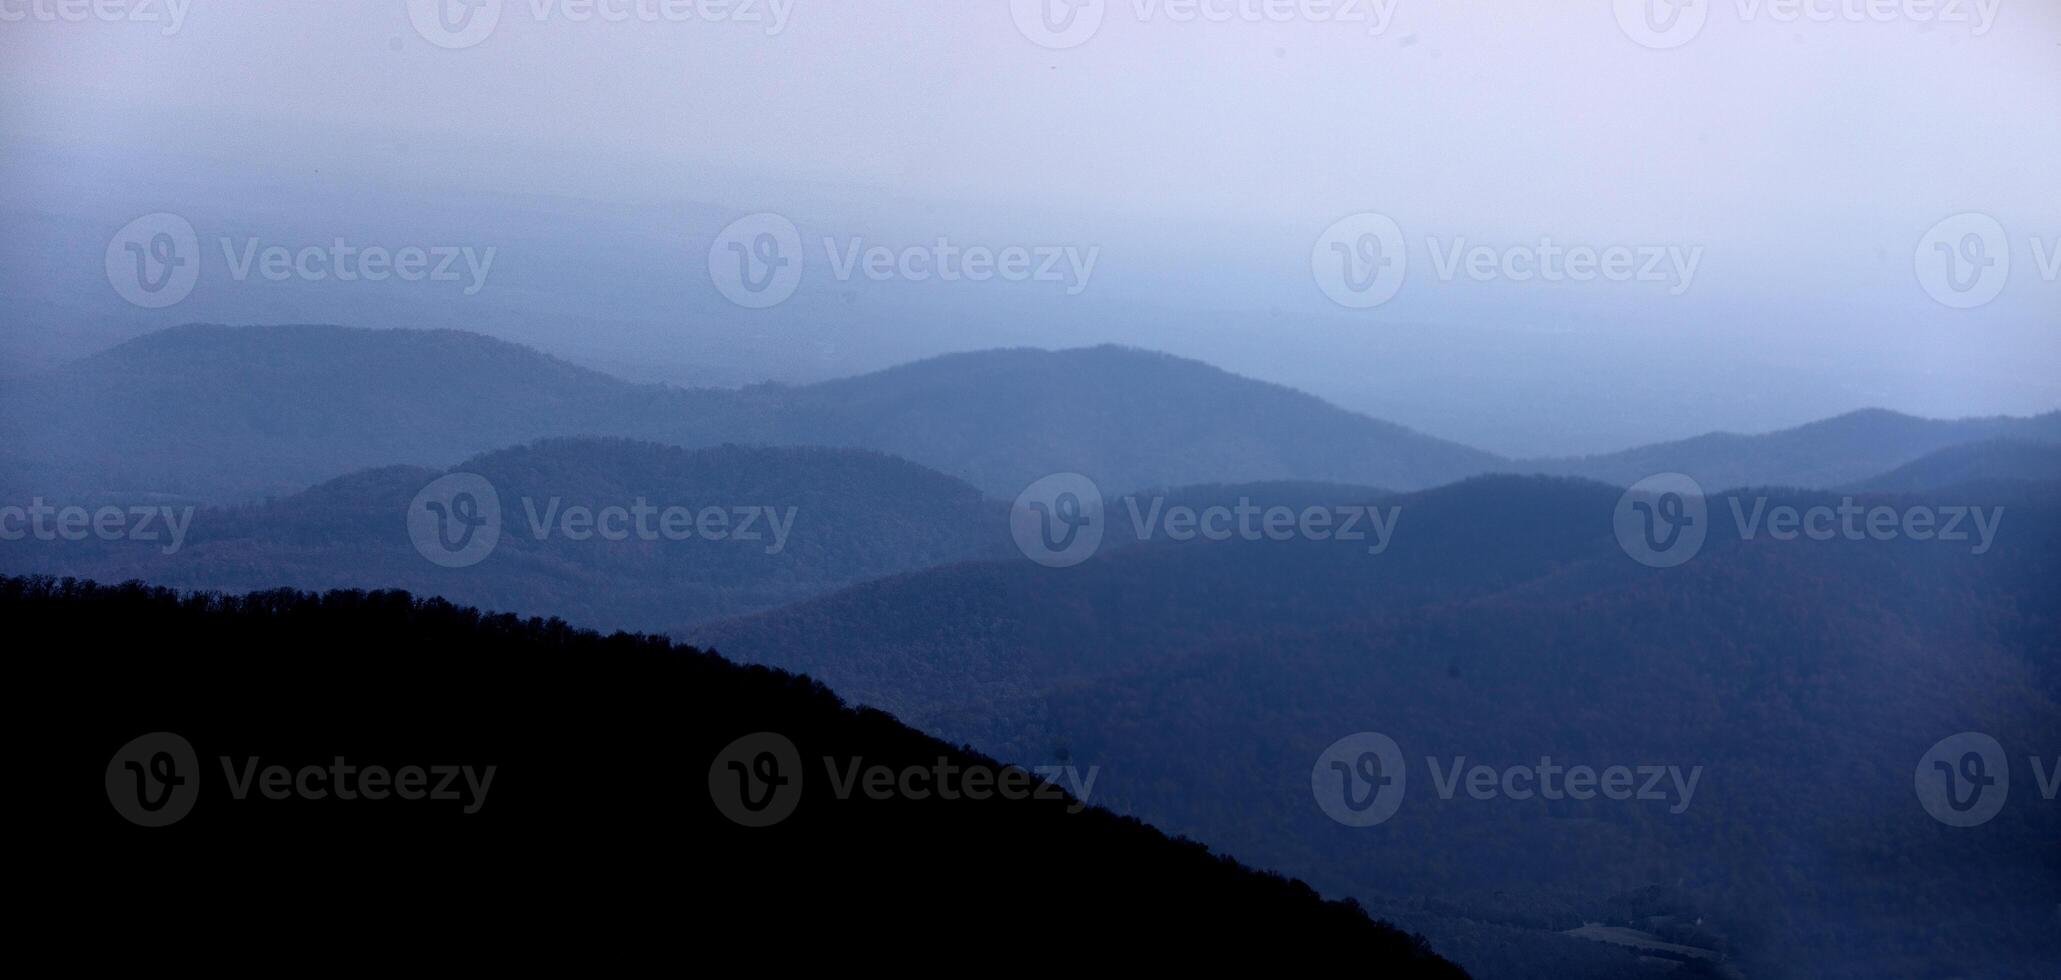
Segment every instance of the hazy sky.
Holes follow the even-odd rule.
[[[1821,217],[1979,205],[2030,216],[2059,211],[2051,167],[2061,132],[2061,6],[2045,0],[1995,0],[1994,26],[1898,23],[1741,21],[1737,0],[1717,4],[1700,36],[1677,50],[1649,51],[1626,37],[1608,0],[1537,4],[1490,0],[1344,0],[1372,18],[1392,8],[1389,26],[1330,22],[1175,22],[1168,0],[1126,0],[1106,5],[1100,30],[1082,46],[1054,51],[1027,41],[1006,2],[854,3],[782,0],[788,21],[772,36],[773,0],[757,0],[762,24],[637,21],[665,0],[599,0],[632,16],[626,23],[570,20],[579,4],[554,0],[540,23],[531,0],[505,0],[494,32],[472,48],[442,51],[412,30],[407,3],[196,2],[170,38],[163,23],[2,23],[11,128],[21,136],[158,134],[149,115],[213,125],[186,133],[196,146],[226,146],[245,121],[291,122],[381,142],[336,165],[383,173],[391,140],[538,150],[555,159],[606,151],[571,173],[532,159],[435,161],[426,176],[540,192],[680,192],[670,166],[699,163],[936,197],[1235,221],[1323,218],[1364,203],[1430,212],[1457,225],[1749,229],[1780,209]],[[1215,0],[1226,10],[1265,9],[1270,0]],[[78,115],[82,95],[106,100],[103,110]],[[291,163],[298,147],[268,146],[266,155]],[[62,0],[5,0],[3,12]]]
[[[155,2],[115,23],[59,0],[0,0],[0,203],[19,213],[82,217],[104,237],[146,209],[185,214],[206,238],[231,227],[322,240],[327,208],[339,233],[380,239],[377,201],[395,202],[394,230],[443,208],[480,214],[511,201],[535,222],[499,226],[506,308],[521,308],[522,245],[532,237],[593,255],[576,241],[680,238],[683,309],[707,245],[728,218],[768,210],[794,219],[822,276],[821,238],[1062,246],[1099,253],[1088,289],[995,291],[993,324],[979,324],[989,294],[906,282],[843,291],[845,303],[905,333],[805,344],[807,368],[751,359],[780,352],[745,310],[702,306],[683,351],[742,350],[741,376],[818,376],[911,354],[996,343],[1123,341],[1176,349],[1431,428],[1470,400],[1495,404],[1449,433],[1491,442],[1509,390],[1467,391],[1464,364],[1479,353],[1535,401],[1579,372],[1691,370],[1758,377],[1778,390],[1733,393],[1759,407],[1726,416],[1708,391],[1679,413],[1648,405],[1670,386],[1644,377],[1639,396],[1551,421],[1584,447],[1642,433],[1604,420],[1619,409],[1688,430],[1773,424],[1852,403],[1951,414],[2061,406],[2061,297],[2046,244],[2061,246],[2061,4],[2050,0],[1724,0],[1687,5],[1667,36],[1636,0],[1206,0],[694,3],[669,0],[491,0],[435,2]],[[1976,310],[1953,310],[1931,298],[1913,265],[1940,221],[1970,211],[1994,218],[2013,263],[2006,287]],[[1409,255],[1400,294],[1370,310],[1341,305],[1322,287],[1326,235],[1342,218],[1371,211],[1394,220]],[[1562,247],[1644,249],[1661,258],[1658,281],[1514,282],[1506,274],[1548,241]],[[113,305],[95,314],[174,322],[212,315],[353,321],[321,292],[245,294],[244,306],[203,289],[190,307],[142,314]],[[501,331],[594,360],[656,358],[650,331],[567,330],[531,322]],[[600,282],[567,254],[525,281],[557,297]],[[1447,366],[1452,407],[1382,376],[1415,364]],[[1497,275],[1441,274],[1455,243],[1495,250]],[[646,282],[617,292],[626,322],[675,298]],[[9,249],[55,263],[18,218]],[[555,236],[538,210],[587,223]],[[52,311],[92,308],[39,286]],[[1622,365],[1625,344],[1653,350]]]

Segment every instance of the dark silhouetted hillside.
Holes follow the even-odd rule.
[[[35,864],[23,889],[73,922],[122,922],[118,943],[140,949],[187,937],[186,955],[240,956],[314,942],[323,961],[427,955],[461,943],[483,963],[593,961],[759,956],[790,966],[865,963],[898,972],[1053,957],[1144,955],[1164,964],[1259,956],[1280,964],[1329,961],[1343,951],[1374,977],[1462,977],[1416,941],[1293,881],[1261,873],[1037,783],[1026,774],[914,732],[883,713],[850,710],[820,684],[651,639],[489,615],[400,593],[262,594],[236,598],[42,580],[0,579],[0,614],[18,651],[43,651],[17,679],[52,709],[23,777],[36,845],[62,860]],[[730,817],[751,794],[727,797],[730,777],[744,771],[781,780],[783,818],[748,828]],[[931,783],[903,776],[880,794],[836,791],[834,773],[878,766],[888,773],[939,773]],[[761,743],[774,732],[796,753],[725,754]],[[183,745],[154,742],[124,763],[132,739],[162,731]],[[167,826],[135,826],[122,814],[179,813]],[[446,801],[438,771],[473,772]],[[508,939],[507,951],[475,947],[487,939]],[[194,949],[207,936],[231,947]],[[1036,794],[999,796],[1005,784]]]

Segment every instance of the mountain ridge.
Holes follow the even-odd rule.
[[[1597,455],[1520,461],[1517,466],[1548,474],[1584,476],[1623,486],[1659,474],[1681,472],[1699,480],[1707,491],[1773,485],[1818,488],[1841,486],[1876,477],[1928,455],[1961,444],[2010,438],[2047,443],[2061,443],[2061,410],[2025,417],[2003,416],[1933,419],[1873,407],[1789,428],[1754,434],[1718,432]],[[1818,456],[1828,445],[1841,447],[1850,455],[1829,460]],[[1791,479],[1768,479],[1767,472],[1778,466],[1792,474]]]
[[[1235,952],[1301,960],[1306,946],[1346,944],[1386,976],[1458,980],[1466,975],[1414,937],[1371,919],[1359,908],[1096,806],[1048,779],[928,737],[877,711],[854,710],[812,679],[743,666],[654,637],[591,632],[387,592],[203,594],[42,578],[0,578],[0,611],[25,644],[79,653],[25,664],[32,687],[55,705],[48,747],[27,760],[43,788],[29,816],[71,859],[28,864],[33,889],[75,917],[134,916],[134,896],[104,884],[142,865],[175,882],[318,849],[335,868],[426,868],[438,887],[394,889],[394,874],[306,873],[157,910],[138,924],[144,935],[194,934],[233,920],[252,937],[304,935],[308,921],[380,907],[400,939],[521,933],[517,955],[594,958],[593,936],[610,935],[612,951],[676,956],[683,927],[756,949],[806,936],[811,947],[782,957],[847,965],[862,947],[921,930],[927,953],[966,959],[1016,956],[1004,933],[1040,923],[1097,947],[1139,941],[1179,963]],[[163,826],[133,827],[160,808],[124,809],[116,761],[145,741],[184,802]],[[464,763],[466,791],[409,793],[401,764]],[[863,766],[903,777],[889,792],[839,792],[834,773]],[[751,786],[722,778],[750,770],[764,776],[785,810],[752,808]],[[272,766],[259,793],[238,793],[231,759]],[[277,792],[275,769],[299,791]]]
[[[1873,408],[1765,434],[1716,433],[1585,457],[1510,460],[1345,409],[1308,393],[1169,354],[1112,344],[1057,350],[1023,347],[943,354],[874,372],[805,385],[757,384],[729,390],[632,383],[484,333],[306,325],[235,327],[194,324],[144,335],[39,376],[0,384],[0,495],[166,496],[227,503],[289,493],[356,470],[394,463],[440,467],[495,449],[550,437],[615,436],[692,447],[726,444],[850,446],[899,455],[1006,499],[1047,474],[1078,471],[1094,479],[1105,494],[1216,483],[1312,481],[1418,490],[1496,471],[1578,476],[1623,486],[1662,473],[1687,473],[1710,490],[1773,485],[1832,487],[1859,483],[1956,444],[2002,439],[2061,444],[2061,411],[2025,418],[1926,419]]]
[[[170,555],[160,540],[22,540],[0,549],[0,569],[233,592],[270,588],[400,588],[518,613],[554,615],[585,623],[647,630],[772,607],[859,581],[970,557],[1000,555],[1007,541],[1003,507],[961,481],[887,454],[850,448],[716,446],[696,449],[610,437],[549,439],[481,454],[448,469],[398,465],[359,471],[266,503],[197,510]],[[414,536],[419,497],[452,476],[469,481],[461,489],[494,499],[500,516],[495,541],[460,567],[441,567],[439,545]]]
[[[1589,961],[1561,934],[1604,919],[1674,917],[1686,945],[1717,950],[1752,976],[1922,977],[1954,970],[2015,978],[2053,946],[2032,898],[2060,867],[2018,858],[2054,828],[2037,798],[1985,828],[2026,848],[1948,837],[1912,796],[1911,766],[1935,740],[1972,728],[1994,734],[2020,756],[2061,739],[2061,671],[2055,670],[2053,548],[2061,539],[2060,484],[2023,484],[1998,495],[1878,495],[1865,503],[1897,510],[1975,504],[2008,511],[1992,551],[1935,540],[1741,538],[1728,526],[1732,497],[1773,507],[1838,508],[1837,492],[1750,490],[1711,498],[1709,518],[1725,525],[1681,568],[1650,569],[1623,550],[1612,527],[1620,489],[1577,478],[1490,476],[1391,499],[1404,506],[1392,547],[1377,558],[1321,540],[1156,542],[1103,552],[1072,568],[978,561],[867,583],[784,608],[685,631],[691,641],[741,660],[803,669],[942,736],[1016,759],[1060,752],[1105,766],[1110,804],[1165,825],[1226,841],[1407,921],[1479,977],[1638,975]],[[1419,760],[1503,765],[1528,760],[1659,763],[1702,768],[1702,792],[1681,808],[1444,796]],[[1404,813],[1374,829],[1326,821],[1311,798],[1311,763],[1335,739],[1379,731],[1412,752]],[[1546,931],[1473,947],[1465,938],[1481,921]],[[1980,935],[1982,948],[1940,948],[1938,937]],[[1410,895],[1439,894],[1440,907],[1408,910]],[[1812,788],[1802,799],[1780,789],[1801,778]],[[1378,884],[1410,880],[1396,896]]]

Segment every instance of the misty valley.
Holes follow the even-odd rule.
[[[950,358],[854,381],[837,393],[757,392],[810,408],[673,414],[666,406],[721,405],[737,394],[629,386],[484,337],[333,328],[181,327],[0,390],[11,407],[173,372],[197,344],[245,350],[236,382],[206,390],[213,412],[180,403],[201,393],[182,385],[79,421],[54,497],[0,512],[0,570],[40,608],[88,579],[283,602],[406,593],[529,618],[524,629],[622,628],[810,678],[927,733],[1022,768],[1013,790],[945,763],[906,768],[737,749],[708,775],[709,792],[740,807],[737,826],[776,829],[817,799],[944,805],[1044,797],[1137,818],[1356,902],[1480,975],[1644,975],[1657,957],[1681,970],[1835,973],[1865,944],[1882,972],[1953,933],[2035,962],[2052,908],[2027,900],[2052,880],[2052,774],[2023,760],[2061,735],[2054,653],[2057,416],[1946,423],[1873,415],[1753,438],[1771,446],[1807,438],[1809,452],[1763,454],[1756,487],[1721,484],[1742,451],[1690,442],[1627,451],[1701,488],[1694,496],[1613,480],[1613,459],[1507,461],[1456,446],[1431,451],[1449,470],[1412,476],[1389,453],[1368,462],[1402,490],[1341,482],[1333,459],[1152,457],[1156,431],[1210,412],[1244,420],[1257,446],[1287,446],[1313,423],[1422,454],[1426,440],[1230,374],[1128,350],[1062,352],[1132,373],[1128,385],[1039,389],[992,373],[1036,369],[1041,358],[999,353],[982,395],[923,400],[908,375],[949,376],[981,361]],[[368,426],[348,393],[408,411],[413,351],[425,344],[489,353],[502,370],[564,387],[485,385],[562,406],[526,433],[505,428],[521,416],[461,412],[482,426]],[[1945,755],[1944,815],[2017,771],[2019,788],[1972,839],[1947,836],[1919,793],[1942,773],[1911,769],[1977,713],[2000,749]],[[1106,443],[1044,443],[1008,430],[932,443],[921,464],[893,456],[905,434],[1058,411],[1100,413]],[[158,462],[112,446],[177,418],[181,453]],[[1881,474],[1813,488],[1824,460],[1874,457]],[[992,467],[1003,461],[1052,472],[1005,499]],[[1138,390],[1195,385],[1146,413],[1121,406]],[[865,416],[890,384],[896,424]],[[1918,866],[1880,859],[1906,848],[1936,856]],[[1191,483],[1157,488],[1140,479],[1185,471]],[[220,459],[233,484],[184,462]],[[1946,905],[1914,879],[1955,883]],[[511,788],[525,768],[493,762]],[[569,417],[592,434],[552,434]]]
[[[372,0],[334,3],[0,0],[0,618],[14,670],[24,959],[243,975],[270,972],[966,974],[1340,971],[1400,980],[2044,980],[2061,976],[2061,394],[2061,3],[1582,1],[1578,2]]]

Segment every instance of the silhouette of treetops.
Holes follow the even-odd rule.
[[[641,635],[598,633],[390,592],[210,594],[42,577],[0,579],[0,614],[36,676],[26,688],[57,701],[36,759],[34,811],[67,857],[61,873],[27,887],[71,915],[178,935],[235,922],[240,936],[279,930],[510,943],[526,957],[618,955],[636,949],[678,957],[717,947],[793,959],[869,959],[904,968],[1116,950],[1178,963],[1238,954],[1290,961],[1343,949],[1375,977],[1464,977],[1417,938],[1370,920],[1361,909],[1081,801],[1041,777],[917,733],[880,711],[851,709],[818,682]],[[134,738],[170,732],[192,746],[197,794],[189,815],[167,827],[135,827],[111,804],[122,788],[112,763]],[[776,774],[798,787],[791,813],[767,826],[747,826],[727,810],[725,753],[765,732],[785,740],[796,756]],[[463,800],[311,796],[308,788],[342,786],[349,771],[495,767],[490,789],[471,813]],[[215,882],[204,901],[162,900],[199,881]],[[885,793],[866,790],[873,769],[895,774]],[[239,776],[277,767],[293,775],[271,780]],[[764,759],[747,753],[743,767],[765,776]]]

